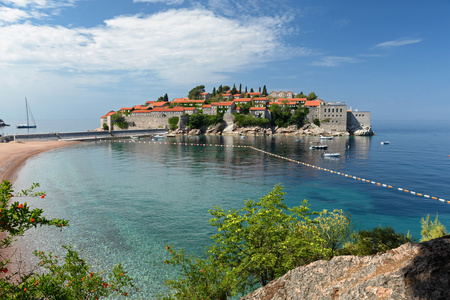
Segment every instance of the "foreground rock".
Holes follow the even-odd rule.
[[[290,271],[282,277],[257,290],[240,300],[269,299],[386,299],[450,299],[450,235],[423,243],[406,244],[385,253],[372,256],[344,256],[336,257],[329,261],[319,261]]]

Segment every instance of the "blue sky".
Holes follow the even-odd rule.
[[[189,90],[198,85],[205,85],[207,92],[220,85],[242,85],[256,90],[266,84],[268,91],[314,92],[324,101],[345,101],[351,109],[370,110],[374,120],[450,119],[450,0],[419,1],[415,0],[340,1],[306,0],[92,0],[0,0],[0,119],[23,119],[25,96],[29,100],[35,119],[97,119],[108,111],[153,100],[167,93],[170,99],[186,96]]]

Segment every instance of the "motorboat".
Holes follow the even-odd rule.
[[[332,140],[333,138],[333,136],[324,136],[320,135],[319,138],[319,139],[324,140]]]
[[[323,153],[322,156],[325,157],[339,157],[342,155],[339,153]]]
[[[321,150],[319,149],[326,150],[328,147],[328,145],[323,145],[317,144],[319,145],[314,145],[310,146],[310,149],[313,150]]]
[[[387,145],[391,142],[387,141],[383,141],[382,140],[381,145]]]

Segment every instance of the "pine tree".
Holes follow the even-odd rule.
[[[263,98],[264,97],[268,95],[266,87],[266,85],[264,85],[262,93]]]

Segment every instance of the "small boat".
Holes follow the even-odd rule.
[[[322,156],[325,157],[339,157],[342,155],[339,153],[323,153]]]
[[[10,126],[10,125],[5,123],[1,118],[0,121],[0,127],[6,126]]]
[[[130,136],[131,139],[135,140],[139,140],[141,138],[138,136]]]
[[[381,145],[387,145],[391,142],[387,141],[383,141],[382,140]]]
[[[319,139],[326,140],[332,140],[333,138],[333,136],[323,136],[321,135],[320,134]]]
[[[328,145],[313,145],[309,147],[311,148],[309,149],[313,150],[317,150],[321,149],[326,150],[328,147]]]
[[[35,123],[34,119],[28,104],[27,102],[27,98],[25,98],[26,109],[27,123],[25,124],[20,124],[15,127],[19,129],[30,128],[35,128],[37,127]],[[30,126],[29,118],[29,114],[31,115],[32,123]]]
[[[160,135],[156,135],[151,138],[153,139],[162,139],[165,137]]]

